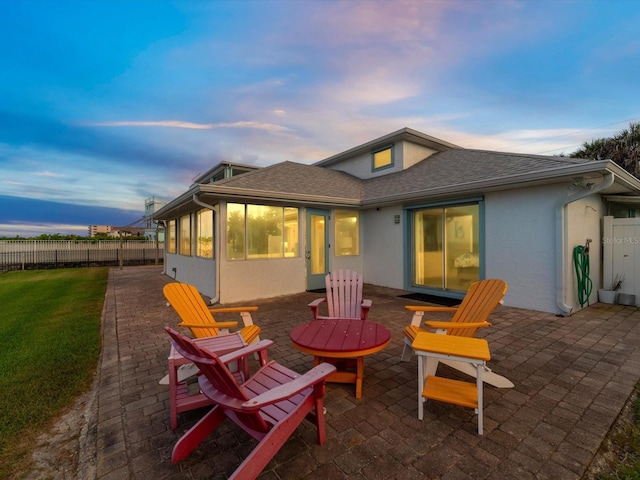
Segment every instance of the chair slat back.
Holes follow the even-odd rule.
[[[328,274],[325,279],[328,310],[329,317],[344,318],[361,318],[361,306],[363,298],[363,276],[355,271],[339,269]]]
[[[464,323],[473,322],[480,322],[487,321],[491,314],[499,304],[506,293],[508,287],[506,282],[500,279],[487,279],[473,283],[468,290],[463,300],[451,321]],[[466,329],[452,329],[449,334],[459,336],[473,337],[478,327]]]
[[[165,297],[178,314],[184,323],[199,324],[211,323],[214,319],[198,290],[193,285],[177,282],[166,284],[163,290]],[[219,335],[219,329],[215,328],[196,328],[191,330],[195,338],[202,338],[215,336]]]
[[[181,334],[175,330],[169,327],[165,327],[165,331],[170,335],[173,344],[176,350],[185,358],[193,362],[210,383],[219,393],[232,399],[236,399],[245,402],[250,399],[229,370],[220,360],[218,356],[214,353],[201,348],[191,339]],[[238,412],[236,410],[235,417],[250,429],[260,432],[268,432],[269,426],[262,417],[259,412],[252,413]],[[223,408],[225,406],[218,404]]]

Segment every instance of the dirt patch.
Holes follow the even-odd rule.
[[[620,444],[621,439],[624,439],[625,433],[630,427],[634,421],[633,406],[640,396],[640,387],[636,387],[631,397],[627,402],[602,443],[597,453],[581,480],[594,480],[598,478],[598,475],[605,474],[611,475],[619,462],[624,461],[627,456],[626,446]]]
[[[34,446],[28,471],[16,472],[13,478],[17,479],[36,480],[48,479],[53,480],[85,479],[95,478],[95,437],[90,430],[91,424],[95,429],[95,421],[93,421],[93,405],[95,394],[93,391],[84,394],[75,401],[73,406],[60,416],[49,431],[39,435]]]

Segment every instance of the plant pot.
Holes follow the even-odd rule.
[[[599,302],[607,304],[615,304],[617,298],[618,292],[616,291],[602,289],[598,289],[598,298]]]

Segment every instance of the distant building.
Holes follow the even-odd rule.
[[[109,235],[116,238],[122,235],[122,237],[141,236],[145,235],[145,228],[127,226],[123,227],[117,227],[113,226]]]
[[[102,225],[91,225],[88,227],[89,235],[92,238],[99,234],[104,234],[111,235],[112,230],[112,226]]]
[[[158,228],[158,222],[153,219],[153,214],[162,208],[166,203],[155,198],[154,196],[145,200],[145,211],[144,222],[145,226],[143,235],[150,240],[155,240],[157,235],[157,237],[160,242],[164,241],[164,231]]]

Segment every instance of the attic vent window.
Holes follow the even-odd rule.
[[[372,155],[372,167],[373,171],[392,167],[394,159],[393,158],[393,146],[388,146],[384,148],[373,152]]]

